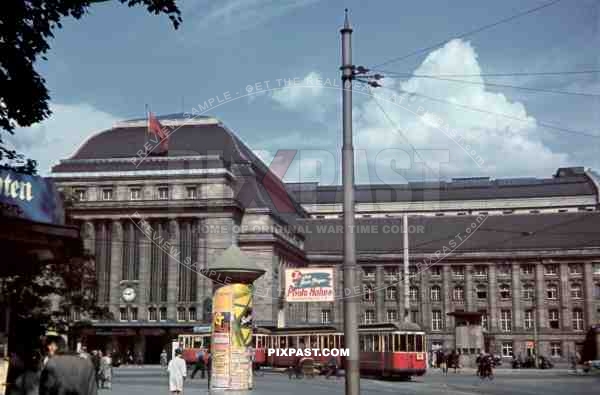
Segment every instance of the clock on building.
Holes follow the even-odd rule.
[[[131,302],[135,299],[136,295],[136,293],[134,289],[129,287],[123,290],[122,295],[123,300],[127,302]]]

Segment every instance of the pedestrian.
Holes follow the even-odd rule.
[[[185,360],[182,357],[182,352],[179,348],[175,352],[175,357],[170,361],[168,365],[169,379],[169,389],[172,394],[181,394],[183,391],[184,381],[187,375],[187,368]]]
[[[440,359],[440,366],[442,370],[442,374],[445,376],[447,376],[448,372],[448,368],[447,364],[448,364],[449,355],[442,353]]]
[[[163,349],[161,354],[160,355],[160,363],[162,368],[165,369],[167,368],[168,360],[168,355],[165,349]]]
[[[201,379],[205,379],[205,358],[203,350],[201,348],[196,355],[196,360],[194,370],[192,373],[191,377],[193,380],[195,376],[198,371],[202,372],[201,373]]]
[[[46,364],[41,373],[40,382],[39,395],[97,395],[98,388],[97,386],[95,370],[91,360],[87,358],[82,358],[78,355],[68,355],[56,354],[47,360]]]
[[[100,378],[100,384],[101,384],[100,388],[105,389],[105,388],[110,390],[112,386],[112,359],[110,353],[108,353],[101,357],[100,364],[99,374]]]
[[[8,394],[11,395],[39,395],[40,368],[41,364],[41,359],[39,353],[34,353],[26,358],[23,367],[23,371],[16,379],[13,385],[9,387]]]
[[[330,379],[329,378],[332,374],[336,376],[335,377],[339,379],[337,372],[338,368],[337,363],[337,358],[333,356],[332,355],[327,363],[328,368],[326,376],[326,379]]]

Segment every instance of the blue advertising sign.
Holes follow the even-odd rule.
[[[60,225],[64,225],[64,209],[61,198],[54,184],[51,180],[36,176],[20,174],[9,170],[0,170],[0,215],[5,216],[18,217],[32,221]]]

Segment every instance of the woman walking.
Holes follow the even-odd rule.
[[[184,380],[185,380],[187,373],[187,368],[185,360],[182,357],[182,352],[179,348],[175,352],[175,357],[169,363],[167,369],[169,373],[169,389],[172,394],[181,394],[183,391]]]
[[[103,389],[105,388],[110,390],[112,386],[112,359],[109,352],[103,356],[101,356],[99,373],[100,379],[100,388]]]

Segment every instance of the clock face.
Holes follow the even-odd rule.
[[[136,293],[134,289],[132,288],[125,288],[123,291],[122,295],[123,299],[127,302],[131,302],[135,299],[136,295]]]

